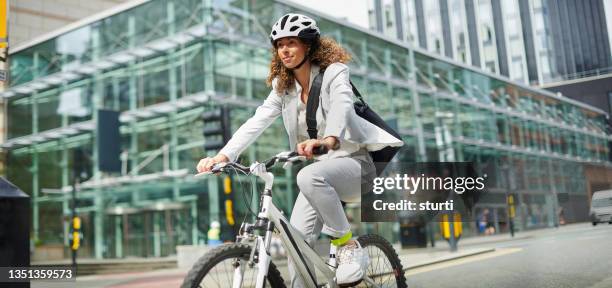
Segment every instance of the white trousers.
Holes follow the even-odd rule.
[[[312,247],[321,233],[338,238],[343,236],[350,231],[350,225],[343,208],[341,202],[359,202],[361,198],[361,186],[375,177],[375,169],[369,154],[365,153],[352,157],[327,159],[313,163],[301,169],[297,175],[297,182],[300,192],[295,203],[291,217],[290,222],[302,235],[308,244]],[[289,258],[289,269],[292,287],[304,287],[303,283],[297,274]],[[309,265],[310,270],[315,273],[313,265]]]

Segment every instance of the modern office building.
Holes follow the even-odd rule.
[[[78,21],[83,18],[118,5],[128,0],[90,0],[86,1],[78,0],[12,0],[7,2],[8,14],[8,23],[2,23],[8,26],[8,41],[10,46],[17,47],[24,43],[37,37],[74,23],[75,27],[79,26]],[[6,60],[7,52],[6,48],[0,48],[0,69],[3,73],[8,70]],[[5,124],[0,125],[0,141],[4,141],[6,137]],[[4,175],[4,159],[0,154],[0,175]],[[4,90],[7,78],[3,76],[0,80],[0,91]],[[4,121],[4,111],[0,111],[0,122]],[[1,98],[0,105],[4,106]]]
[[[91,178],[80,185],[77,204],[84,228],[82,257],[158,257],[175,253],[175,245],[204,243],[210,221],[219,220],[228,225],[222,201],[225,197],[216,177],[194,178],[195,164],[205,155],[202,113],[223,106],[231,109],[233,130],[245,121],[271,90],[264,84],[270,59],[269,29],[275,20],[288,11],[300,11],[315,18],[324,34],[338,40],[355,58],[350,64],[352,80],[365,96],[367,102],[386,119],[396,119],[406,146],[399,155],[400,161],[473,161],[479,173],[488,174],[488,191],[474,207],[475,215],[484,208],[494,212],[498,232],[507,229],[506,195],[516,194],[517,228],[522,229],[555,225],[558,208],[564,207],[567,221],[586,221],[591,184],[584,174],[585,164],[605,173],[610,170],[608,142],[612,139],[605,129],[606,113],[590,106],[415,48],[411,45],[315,12],[298,4],[281,1],[152,0],[132,2],[121,11],[90,18],[80,26],[62,30],[15,48],[10,52],[11,86],[1,94],[7,102],[8,140],[1,146],[8,155],[8,179],[32,196],[33,236],[39,249],[62,248],[67,242],[72,172],[77,158],[90,158]],[[121,173],[100,172],[99,109],[119,110],[122,156]],[[280,118],[242,156],[243,163],[265,158],[289,148]],[[297,193],[294,178],[297,170],[278,169],[274,196],[275,202],[289,213]],[[250,195],[249,178],[236,176],[232,180],[235,220],[239,224],[249,205],[256,205],[258,197]],[[398,241],[398,223],[360,224],[357,232],[376,231],[392,241]],[[357,208],[351,208],[351,218],[359,220]]]
[[[603,0],[507,0],[369,0],[370,27],[374,30],[443,56],[484,69],[492,73],[501,74],[515,81],[536,85],[612,72],[612,53],[610,46]]]
[[[609,114],[612,113],[612,73],[587,77],[586,77],[547,84],[540,87],[547,90],[564,95],[568,97],[595,107],[597,107]],[[608,131],[612,131],[612,121],[608,120]]]

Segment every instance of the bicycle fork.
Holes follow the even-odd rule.
[[[258,271],[257,275],[256,288],[263,288],[265,284],[265,278],[268,273],[269,265],[271,261],[271,257],[269,249],[275,224],[269,220],[269,210],[272,199],[271,183],[266,180],[266,186],[262,194],[262,203],[260,212],[258,215],[259,221],[266,221],[262,223],[267,223],[265,231],[264,237],[258,237],[258,264]],[[273,178],[272,174],[268,172],[266,176]]]
[[[258,269],[255,288],[264,288],[266,276],[268,273],[269,267],[271,260],[270,250],[272,235],[274,228],[274,222],[269,220],[269,209],[272,199],[270,189],[265,189],[262,195],[261,208],[256,224],[250,229],[265,230],[264,236],[257,236],[255,246],[249,258],[250,262],[248,265],[253,265],[255,261]],[[242,282],[244,275],[244,264],[235,267],[234,272],[233,288],[238,288],[242,287]]]
[[[269,266],[271,261],[271,256],[269,250],[273,231],[274,227],[274,223],[269,220],[266,229],[265,237],[258,237],[259,246],[258,249],[258,269],[256,287],[259,288],[263,288],[265,284],[265,278],[268,273]]]

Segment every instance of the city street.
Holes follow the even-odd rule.
[[[460,259],[407,271],[408,286],[412,288],[423,287],[535,287],[588,287],[595,288],[612,287],[612,246],[610,245],[612,237],[612,225],[603,224],[593,227],[588,223],[555,229],[548,229],[538,233],[527,239],[480,245],[479,247],[495,247],[495,252]]]
[[[233,286],[252,287],[249,279],[290,286],[292,263],[314,261],[318,270],[297,267],[308,286],[359,281],[361,287],[391,279],[411,287],[612,288],[612,153],[612,0],[519,1],[471,0],[249,0],[0,0],[0,281],[30,281],[31,288],[165,288],[198,285],[204,288]],[[340,245],[359,235],[363,250]],[[284,233],[281,215],[290,220],[297,233]],[[327,234],[311,243],[309,233]],[[315,253],[298,243],[310,243]],[[347,261],[356,268],[344,272]]]
[[[612,249],[609,244],[612,237],[612,225],[603,224],[593,227],[588,223],[518,233],[514,239],[506,235],[485,236],[462,239],[459,243],[459,252],[449,253],[445,242],[438,241],[435,248],[398,250],[403,264],[407,269],[408,287],[528,287],[556,287],[605,288],[612,287]],[[78,278],[75,286],[91,288],[104,287],[126,288],[153,287],[179,287],[186,272],[178,269],[168,269],[150,272],[86,276]],[[286,270],[282,261],[278,263],[285,278]],[[49,287],[45,286],[34,284],[31,287]]]

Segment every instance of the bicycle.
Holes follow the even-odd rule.
[[[260,197],[259,212],[255,223],[242,223],[235,243],[224,244],[212,249],[198,260],[187,274],[181,287],[185,288],[234,287],[286,287],[283,278],[277,267],[272,261],[269,249],[273,233],[278,235],[289,257],[293,260],[296,271],[307,287],[339,287],[335,280],[335,270],[337,266],[335,259],[336,249],[335,245],[330,245],[329,257],[326,261],[316,253],[290,224],[281,211],[272,203],[272,189],[275,175],[267,171],[278,163],[285,163],[285,167],[291,164],[307,160],[304,156],[300,156],[295,152],[283,152],[262,163],[256,162],[248,167],[234,162],[224,163],[215,165],[210,172],[205,172],[197,175],[216,174],[235,170],[254,175],[262,179],[266,185]],[[370,260],[366,275],[358,285],[362,287],[407,287],[402,265],[396,252],[387,240],[375,234],[369,234],[357,238],[362,247],[368,251]],[[322,283],[318,283],[313,267],[320,271],[324,278]],[[311,266],[307,265],[307,260],[311,261]]]

